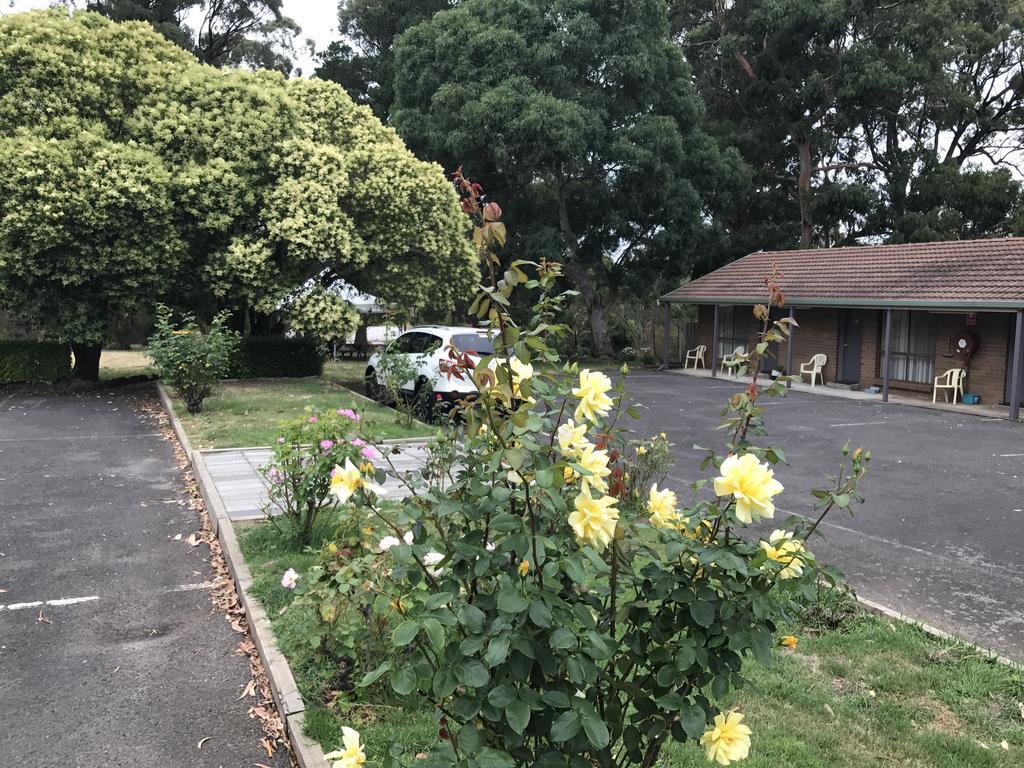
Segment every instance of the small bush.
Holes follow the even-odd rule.
[[[262,471],[269,484],[269,500],[265,510],[271,523],[284,535],[303,545],[311,545],[320,533],[320,524],[326,513],[335,508],[336,500],[330,493],[333,469],[351,462],[361,466],[378,454],[359,437],[360,416],[349,408],[323,412],[311,411],[309,416],[283,423],[281,433],[273,448],[273,456]]]
[[[0,384],[31,382],[47,382],[69,377],[71,370],[71,357],[68,345],[54,342],[19,341],[0,341]]]
[[[225,313],[219,313],[205,333],[192,314],[184,315],[179,328],[173,326],[170,309],[162,305],[157,308],[156,322],[153,336],[149,339],[148,354],[158,368],[161,379],[175,390],[185,403],[189,413],[195,414],[201,412],[204,399],[212,393],[220,379],[224,378],[235,355],[238,344],[238,334],[225,328],[227,318]]]
[[[236,378],[293,378],[318,376],[322,373],[324,357],[320,345],[313,339],[268,336],[260,337],[243,337],[228,376]]]

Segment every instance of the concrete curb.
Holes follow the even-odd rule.
[[[285,725],[295,758],[301,768],[329,768],[320,746],[306,737],[303,730],[305,706],[285,657],[278,649],[269,620],[263,608],[249,593],[252,583],[252,577],[240,550],[234,527],[208,472],[201,452],[192,450],[180,421],[175,415],[168,396],[163,386],[157,383],[160,398],[175,433],[190,461],[213,528],[221,544],[221,549],[247,618],[250,631],[269,681],[275,703]]]

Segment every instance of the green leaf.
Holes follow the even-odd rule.
[[[418,622],[410,620],[402,623],[394,630],[392,637],[392,642],[394,646],[399,647],[409,645],[415,638],[419,632],[420,626]]]
[[[460,750],[468,754],[472,754],[478,751],[482,746],[484,742],[482,734],[472,722],[463,726],[460,730],[458,736],[458,741]]]
[[[506,752],[489,747],[481,750],[475,757],[478,768],[514,768],[515,764],[515,760]]]
[[[463,604],[458,611],[458,616],[459,622],[473,633],[478,633],[483,629],[486,617],[482,610],[475,606],[470,604]]]
[[[458,681],[453,670],[449,667],[440,669],[435,674],[432,683],[432,688],[435,695],[438,699],[443,699],[452,694],[458,686]]]
[[[517,698],[517,689],[512,685],[508,683],[504,683],[490,690],[487,697],[488,702],[496,708],[503,709],[509,704]]]
[[[509,725],[515,733],[521,735],[525,730],[529,722],[531,714],[529,706],[523,700],[517,699],[505,707],[505,714]]]
[[[487,684],[490,677],[488,670],[479,660],[471,659],[456,667],[456,674],[459,680],[468,687],[475,688],[480,688]]]
[[[688,704],[679,709],[679,715],[680,722],[687,736],[691,739],[699,739],[705,731],[707,722],[704,710],[695,704]]]
[[[491,668],[495,667],[503,663],[508,657],[510,642],[509,636],[504,635],[492,638],[488,645],[487,649],[484,656],[484,662]]]
[[[407,665],[395,670],[391,676],[391,685],[394,691],[400,695],[409,695],[416,687],[417,680],[416,675],[411,665]]]
[[[692,602],[689,606],[690,614],[695,622],[702,627],[709,628],[713,624],[715,616],[715,604],[699,600]]]
[[[564,742],[570,740],[579,732],[581,725],[579,716],[577,712],[572,709],[561,714],[553,723],[551,727],[550,736],[552,742]]]
[[[550,627],[552,622],[552,615],[551,611],[545,603],[539,600],[534,600],[530,603],[529,610],[529,616],[531,621],[537,626],[543,628]]]
[[[542,693],[540,697],[542,701],[550,706],[560,709],[566,709],[570,707],[571,703],[568,695],[563,692],[554,690],[547,690]]]
[[[433,618],[426,618],[422,623],[423,628],[433,649],[439,652],[444,649],[445,641],[445,633],[444,629],[438,620]]]
[[[530,600],[520,592],[517,588],[511,587],[507,587],[500,592],[498,596],[497,605],[498,609],[507,613],[517,614],[527,610],[530,605]]]
[[[380,678],[383,674],[391,669],[391,661],[386,661],[375,669],[367,673],[357,685],[358,688],[366,687],[370,685]]]
[[[603,749],[609,744],[610,736],[607,726],[592,707],[587,707],[581,713],[581,718],[583,729],[589,742],[597,749]]]
[[[565,628],[560,628],[552,634],[548,645],[553,649],[560,650],[575,649],[577,646],[577,639],[571,631]]]

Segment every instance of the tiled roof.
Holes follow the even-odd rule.
[[[764,280],[776,264],[781,272],[780,284],[789,305],[890,306],[1009,309],[1024,308],[1024,237],[849,247],[753,253],[689,283],[662,297],[663,301],[689,303],[763,303],[767,297]]]

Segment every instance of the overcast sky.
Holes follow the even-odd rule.
[[[311,74],[314,67],[303,40],[311,39],[319,51],[337,38],[337,0],[283,0],[283,12],[295,20],[302,29],[302,33],[297,41],[296,64],[304,74]],[[0,0],[0,14],[46,7],[54,4],[53,0]],[[83,8],[86,4],[86,0],[78,0],[75,5]]]

